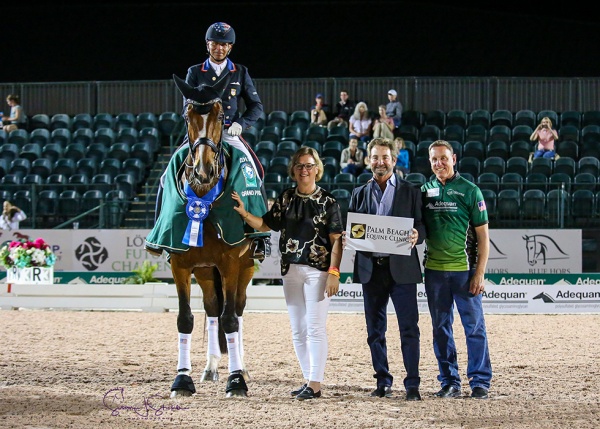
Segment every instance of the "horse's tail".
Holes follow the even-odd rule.
[[[215,291],[217,298],[219,311],[219,315],[223,314],[224,304],[224,297],[223,290],[220,273],[216,267],[212,269],[214,269],[214,283]],[[218,332],[219,344],[222,355],[228,353],[227,342],[225,335],[225,332],[223,328],[222,323],[219,323],[219,328]]]

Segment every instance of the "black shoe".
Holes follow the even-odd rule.
[[[307,386],[306,382],[305,384],[298,389],[290,391],[292,396],[296,396],[302,392]]]
[[[392,390],[391,386],[378,386],[375,390],[371,392],[370,396],[375,397],[385,397],[387,398],[392,397]]]
[[[473,398],[480,399],[487,399],[488,397],[488,391],[487,389],[483,387],[477,386],[472,389],[471,397]]]
[[[461,390],[462,389],[451,386],[443,386],[442,389],[435,394],[436,397],[447,398],[453,398],[457,397],[461,395]]]
[[[406,400],[409,401],[419,401],[422,399],[418,389],[417,387],[406,388]]]
[[[298,400],[305,400],[317,398],[321,397],[321,391],[316,392],[311,388],[307,386],[301,393],[296,396],[297,401]]]

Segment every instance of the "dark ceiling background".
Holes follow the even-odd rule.
[[[535,6],[506,2],[470,7],[434,1],[359,1],[207,2],[119,2],[108,0],[81,4],[70,1],[58,1],[46,6],[25,4],[3,6],[4,35],[1,49],[0,82],[42,82],[168,79],[174,73],[184,76],[188,67],[204,60],[206,56],[204,37],[207,27],[215,21],[225,21],[234,27],[238,39],[231,56],[234,61],[247,65],[253,78],[369,77],[396,76],[465,76],[588,77],[598,75],[598,20],[592,7],[562,5],[560,11],[548,5]]]

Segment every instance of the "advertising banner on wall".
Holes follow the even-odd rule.
[[[50,244],[57,258],[55,273],[63,271],[128,273],[137,268],[146,260],[159,265],[154,277],[167,280],[172,278],[170,267],[164,254],[158,257],[150,255],[144,248],[144,240],[150,230],[136,229],[44,230],[23,230],[0,232],[0,246],[15,239],[26,237],[32,239],[40,237]],[[582,263],[581,230],[551,229],[505,229],[501,230],[490,230],[490,254],[487,270],[488,274],[516,273],[529,274],[574,274],[581,273]],[[280,256],[278,247],[279,233],[272,231],[271,242],[271,256],[261,263],[254,278],[281,278],[279,266]],[[344,253],[340,269],[343,283],[352,283],[353,262],[355,251],[347,249]],[[418,245],[417,248],[422,262],[424,245]]]

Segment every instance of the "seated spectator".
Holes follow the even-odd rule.
[[[558,140],[557,132],[552,128],[552,122],[549,117],[544,117],[530,136],[530,141],[538,141],[538,145],[534,153],[533,158],[543,157],[546,158],[555,158],[555,140]]]
[[[379,117],[373,121],[373,138],[380,138],[393,139],[394,137],[393,130],[395,129],[395,125],[393,119],[387,116],[385,104],[378,107]]]
[[[6,133],[9,133],[14,130],[19,129],[25,129],[27,124],[27,119],[22,107],[19,103],[20,99],[18,95],[14,95],[10,94],[6,100],[7,104],[11,107],[9,115],[4,115],[2,112],[1,116],[3,128]]]
[[[355,103],[351,100],[349,100],[348,92],[345,90],[340,90],[340,100],[336,103],[335,118],[328,123],[327,127],[330,129],[336,126],[344,126],[348,127],[348,122],[350,117],[354,111],[355,107]]]
[[[316,105],[312,108],[311,113],[311,125],[326,126],[328,121],[327,112],[328,107],[325,103],[323,94],[319,93],[315,97]]]
[[[410,172],[410,161],[409,152],[406,148],[404,139],[402,137],[398,137],[394,139],[396,145],[398,153],[395,169],[397,173],[401,174],[403,178]]]
[[[387,116],[391,118],[394,122],[396,128],[400,126],[402,113],[403,108],[401,103],[397,99],[397,91],[391,88],[388,92],[388,98],[389,102],[386,105],[386,110]]]
[[[341,157],[340,162],[341,172],[346,173],[351,173],[356,176],[360,175],[363,171],[364,167],[364,152],[358,146],[358,140],[356,136],[352,136],[349,141],[349,146],[343,149],[341,153]]]
[[[367,105],[365,102],[359,102],[356,106],[354,112],[349,120],[349,127],[350,137],[354,136],[361,141],[368,142],[370,138],[372,130],[372,120],[369,113]]]

